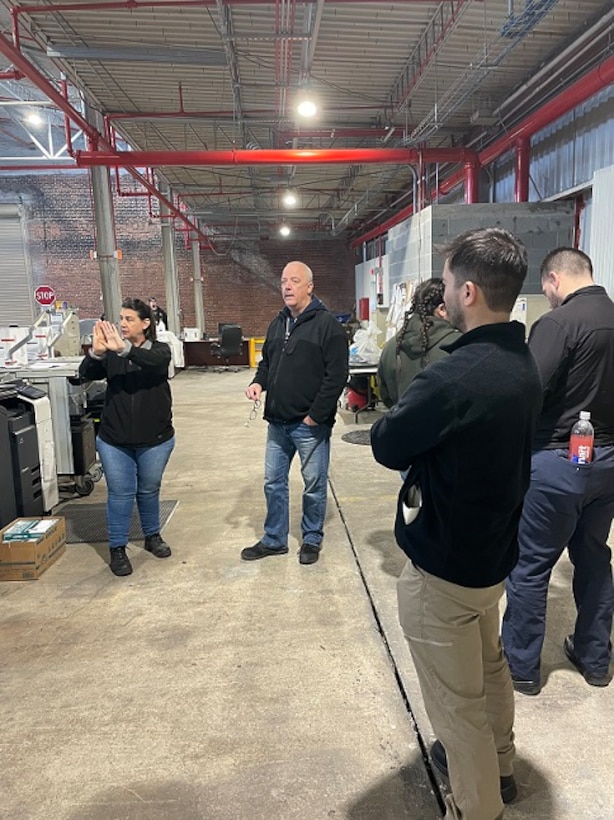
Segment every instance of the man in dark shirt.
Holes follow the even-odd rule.
[[[270,324],[257,371],[246,391],[247,398],[258,403],[266,390],[264,417],[268,424],[265,463],[264,487],[267,510],[262,539],[241,551],[241,559],[250,561],[288,553],[289,519],[289,472],[294,455],[298,452],[304,484],[301,525],[302,539],[298,562],[308,565],[318,562],[324,534],[331,432],[335,421],[338,400],[348,378],[348,351],[347,338],[342,326],[314,294],[313,272],[304,262],[292,261],[284,267],[281,277],[281,291],[284,307]]]
[[[543,408],[538,425],[533,456],[530,488],[525,499],[519,534],[520,560],[506,583],[507,605],[503,623],[503,641],[517,691],[534,696],[541,690],[540,659],[545,633],[547,593],[551,572],[566,546],[574,568],[573,591],[578,614],[573,633],[564,640],[564,653],[591,686],[606,686],[610,681],[609,666],[611,655],[610,637],[614,607],[611,556],[607,541],[614,512],[614,304],[602,286],[594,285],[591,259],[574,248],[558,248],[547,256],[541,266],[542,289],[553,309],[533,325],[528,344],[537,361],[543,384]],[[589,410],[596,435],[592,463],[579,465],[568,460],[570,433],[582,410]]]
[[[417,671],[426,710],[438,739],[430,751],[434,765],[451,779],[447,817],[492,820],[502,817],[503,803],[515,798],[513,725],[514,709],[512,682],[499,637],[499,605],[505,578],[517,560],[517,527],[530,475],[531,444],[541,404],[541,387],[537,368],[524,340],[524,326],[508,319],[527,272],[526,249],[516,238],[501,228],[488,228],[461,235],[448,247],[443,274],[445,306],[451,323],[464,334],[446,348],[450,355],[420,372],[395,407],[372,427],[372,446],[376,460],[393,470],[410,470],[399,497],[395,530],[396,540],[409,558],[398,584],[399,616]],[[418,486],[423,500],[416,518],[408,514],[407,493]]]

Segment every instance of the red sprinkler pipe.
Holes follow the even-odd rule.
[[[424,162],[477,162],[477,153],[471,149],[461,148],[413,149],[406,148],[392,149],[266,149],[254,150],[236,149],[224,151],[133,151],[125,152],[83,151],[77,152],[77,163],[79,167],[114,166],[172,166],[293,165],[316,164],[345,164],[352,165],[382,163],[405,164],[416,164],[421,156]]]

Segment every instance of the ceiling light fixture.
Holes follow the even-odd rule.
[[[297,195],[291,190],[287,190],[282,197],[282,201],[284,205],[288,207],[292,207],[296,205],[298,201]]]
[[[36,126],[41,126],[43,123],[43,119],[37,112],[33,111],[26,114],[25,120],[29,125]]]
[[[317,107],[314,101],[310,97],[305,97],[298,102],[296,109],[298,114],[302,117],[307,118],[311,118],[315,116],[317,112]]]
[[[279,228],[279,232],[281,236],[285,238],[289,236],[291,232],[291,230],[289,226],[284,224]]]

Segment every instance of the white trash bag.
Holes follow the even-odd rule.
[[[367,329],[360,329],[356,331],[352,345],[350,347],[350,363],[368,364],[373,365],[378,363],[381,354],[381,350],[377,343],[377,337],[381,332],[373,322],[369,322]]]

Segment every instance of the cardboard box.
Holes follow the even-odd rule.
[[[14,541],[4,542],[2,539],[5,532],[22,519],[17,519],[0,531],[0,581],[16,580],[20,581],[36,579],[64,553],[66,546],[66,533],[65,518],[53,516],[54,524],[34,540]]]

